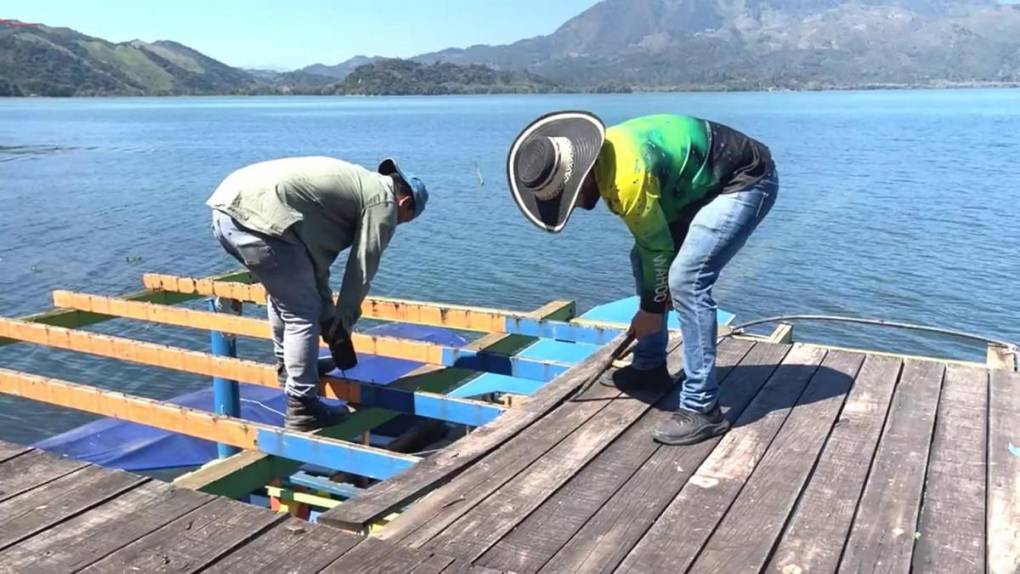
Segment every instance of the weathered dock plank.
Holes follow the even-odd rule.
[[[773,555],[768,572],[833,572],[837,567],[886,418],[903,362],[898,358],[868,355],[859,371],[835,427],[828,439],[821,456]]]
[[[620,570],[626,572],[682,572],[689,567],[748,479],[825,357],[826,351],[794,345],[773,375],[738,420],[737,424],[720,442],[713,452],[689,479],[678,494],[620,566]],[[585,563],[594,567],[598,563],[585,556]]]
[[[503,484],[493,492],[476,497],[479,501],[475,507],[466,512],[425,545],[436,552],[474,560],[487,550],[595,457],[654,406],[657,410],[667,408],[666,402],[659,399],[664,395],[661,391],[634,391],[612,401],[609,405],[524,470],[517,474],[499,473],[492,475],[489,484]],[[644,430],[650,434],[651,426]]]
[[[367,538],[323,570],[323,574],[389,574],[397,572],[409,572],[430,558],[431,554],[426,551],[413,549],[386,542],[375,538]]]
[[[948,365],[937,415],[919,526],[912,564],[916,571],[935,574],[941,573],[950,574],[979,573],[985,571],[985,524],[986,510],[985,465],[987,457],[988,370]]]
[[[67,459],[54,457],[46,454],[41,451],[34,450],[12,458],[0,464],[0,502],[18,495],[26,491],[61,477],[84,467],[88,463]]]
[[[273,513],[253,506],[222,498],[215,498],[209,502],[153,531],[81,571],[92,574],[132,572],[191,572],[199,570],[232,550],[256,537],[271,526],[284,520],[286,515]]]
[[[248,544],[235,549],[202,572],[210,574],[229,574],[240,572],[251,574],[277,574],[284,571],[290,574],[313,574],[321,571],[363,540],[363,538],[323,525],[312,524],[295,518],[288,518],[283,522],[277,524]]]
[[[198,507],[211,501],[211,496],[181,489],[175,489],[164,483],[150,481],[114,499],[40,533],[0,553],[0,572],[64,572],[82,569]]]
[[[861,354],[833,351],[828,353],[751,476],[693,564],[693,571],[716,572],[758,572],[767,564],[772,549],[813,468],[828,437],[864,358]]]
[[[1020,425],[1020,374],[1001,370],[991,370],[988,441],[988,487],[987,506],[988,536],[987,545],[988,571],[993,574],[1014,574],[1020,571]]]
[[[595,460],[584,468],[531,514],[521,513],[526,516],[514,529],[488,550],[477,560],[477,564],[523,572],[537,570],[570,539],[627,480],[657,451],[660,445],[650,440],[651,430],[671,415],[669,411],[653,408],[623,435],[615,441]],[[747,341],[729,340],[720,345],[718,356],[719,376],[722,386],[721,402],[729,409],[737,410],[735,391],[746,390],[745,386],[735,382],[731,384],[728,377],[754,344]],[[671,407],[675,407],[676,395],[664,399]]]
[[[119,471],[88,465],[20,495],[0,502],[0,551],[117,496],[146,482],[147,478]]]
[[[33,448],[16,444],[0,441],[0,463],[28,452]]]
[[[696,445],[681,447],[660,447],[656,452],[613,497],[608,500],[576,534],[544,564],[543,571],[553,572],[576,569],[613,570],[638,543],[692,476],[724,438],[718,437]],[[791,348],[787,345],[775,345],[758,343],[727,378],[732,382],[721,390],[721,398],[728,417],[736,426],[747,421],[748,406],[772,376]]]
[[[398,509],[426,493],[451,480],[462,471],[525,429],[569,398],[576,388],[591,377],[598,375],[599,366],[623,340],[622,335],[589,358],[554,379],[523,405],[505,412],[497,421],[473,431],[470,441],[460,441],[439,453],[422,461],[403,474],[370,489],[357,498],[322,515],[323,522],[356,531],[363,531],[367,525]],[[598,389],[593,389],[589,394],[598,393]]]
[[[940,362],[907,360],[894,396],[888,420],[875,457],[839,567],[839,572],[908,572],[910,567],[935,418],[945,367]]]

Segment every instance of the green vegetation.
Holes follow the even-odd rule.
[[[448,63],[426,64],[401,59],[385,59],[358,67],[343,80],[326,90],[332,93],[347,95],[429,95],[454,94],[534,93],[556,91],[556,85],[530,73],[522,72],[502,72],[477,64],[462,66]]]

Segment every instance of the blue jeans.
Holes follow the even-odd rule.
[[[739,250],[774,205],[779,186],[778,176],[774,170],[771,174],[746,190],[719,195],[700,209],[694,217],[684,240],[670,268],[669,285],[673,306],[678,314],[683,340],[685,378],[681,392],[681,407],[706,413],[715,407],[719,395],[715,369],[717,330],[717,307],[712,295],[712,289],[722,269]],[[633,352],[633,367],[638,370],[655,368],[665,363],[668,331],[664,320],[662,332],[638,340]],[[640,276],[640,260],[632,252],[632,265],[636,276]]]
[[[284,364],[287,375],[284,392],[292,396],[318,396],[318,367],[320,323],[323,313],[323,303],[316,287],[313,264],[303,244],[295,237],[273,237],[244,228],[226,214],[213,209],[213,234],[227,252],[241,263],[262,283],[267,293],[267,312],[272,331],[274,352],[278,363]]]

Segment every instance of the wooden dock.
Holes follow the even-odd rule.
[[[580,367],[533,399],[531,413],[516,410],[411,470],[326,513],[320,520],[355,529],[432,485],[444,483],[373,536],[409,550],[428,551],[489,568],[519,572],[923,572],[1016,574],[1020,569],[1020,380],[1018,373],[936,360],[858,353],[807,345],[728,340],[720,347],[721,402],[735,428],[724,437],[689,447],[659,446],[649,434],[677,402],[676,391],[663,395],[618,390],[598,384],[579,399],[562,400],[587,372]]]
[[[578,397],[568,398],[598,357],[562,376],[527,403],[405,472],[324,514],[319,525],[212,495],[0,442],[0,572],[492,572],[925,572],[1014,574],[1020,567],[1020,454],[1012,443],[1020,432],[1020,374],[940,361],[862,354],[807,345],[730,340],[721,345],[722,402],[735,428],[723,438],[688,447],[659,446],[648,435],[676,403],[676,390],[662,395],[597,385]],[[436,487],[369,538],[334,528],[383,514]]]

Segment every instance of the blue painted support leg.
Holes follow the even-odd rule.
[[[240,401],[238,385],[237,381],[213,377],[214,413],[236,417],[240,417]],[[210,335],[211,354],[215,356],[237,357],[236,336],[211,330]],[[241,302],[236,300],[213,297],[208,300],[209,311],[239,315],[241,311]],[[225,458],[237,453],[241,450],[229,445],[218,443],[217,448],[218,458]]]

